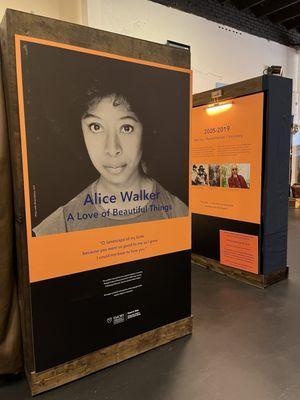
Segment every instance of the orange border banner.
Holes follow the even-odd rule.
[[[193,172],[191,172],[191,197],[190,206],[193,213],[224,218],[253,223],[260,223],[261,204],[262,150],[263,124],[263,92],[238,98],[218,105],[215,109],[207,105],[194,108],[192,114],[191,163],[191,170],[195,167],[196,173],[202,167],[202,176],[207,177],[199,180],[199,185],[193,178]],[[237,175],[230,175],[235,168]]]
[[[15,35],[19,110],[24,186],[27,237],[29,272],[30,282],[34,282],[123,263],[164,254],[190,249],[191,245],[190,230],[190,215],[185,217],[139,223],[106,228],[99,228],[91,230],[64,233],[38,237],[32,237],[27,150],[26,133],[22,76],[21,49],[20,42],[24,41],[62,48],[80,52],[118,59],[124,61],[177,71],[189,74],[191,84],[191,71],[183,68],[169,66],[153,62],[145,61],[65,44],[19,35]],[[190,104],[192,104],[192,95],[190,91]]]

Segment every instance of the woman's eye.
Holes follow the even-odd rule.
[[[101,124],[97,123],[90,123],[88,126],[91,132],[96,133],[102,133],[104,130]]]
[[[121,126],[120,132],[123,133],[128,134],[132,133],[134,129],[132,125],[129,124],[125,124]]]

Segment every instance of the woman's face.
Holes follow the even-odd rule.
[[[141,123],[135,113],[131,111],[127,102],[121,98],[116,100],[116,96],[112,95],[103,98],[98,102],[91,104],[87,111],[83,116],[81,120],[83,135],[90,158],[94,166],[101,175],[101,178],[112,184],[124,184],[129,183],[139,176],[139,166],[142,155],[142,136],[143,128]]]
[[[232,167],[231,172],[232,176],[237,176],[238,171],[237,167]]]

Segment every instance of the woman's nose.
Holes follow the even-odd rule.
[[[122,153],[122,149],[119,137],[118,136],[117,132],[109,132],[107,135],[105,143],[105,153],[110,156],[113,157],[120,155]]]

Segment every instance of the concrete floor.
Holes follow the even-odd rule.
[[[50,400],[135,400],[270,400],[300,400],[300,239],[300,210],[290,210],[288,260],[290,268],[290,279],[263,290],[230,279],[193,265],[192,274],[194,329],[193,335],[179,340],[72,383],[39,396],[39,398]],[[22,400],[31,398],[26,382],[22,379],[0,386],[0,400]]]

